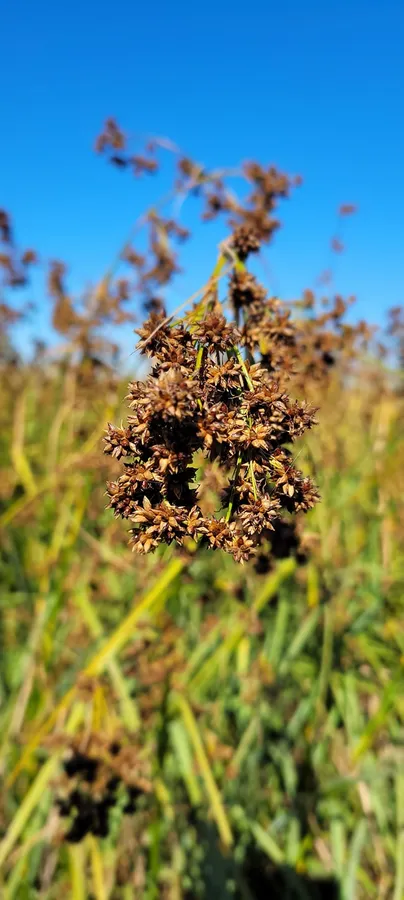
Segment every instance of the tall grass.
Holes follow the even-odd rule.
[[[306,528],[311,549],[307,564],[297,566],[293,558],[280,561],[275,571],[259,576],[249,565],[241,569],[222,554],[173,555],[171,551],[139,561],[128,551],[126,529],[105,510],[104,484],[111,466],[99,455],[102,426],[117,412],[124,386],[81,393],[72,371],[56,370],[51,376],[27,367],[3,382],[1,554],[1,767],[3,782],[0,855],[2,897],[58,897],[67,889],[72,897],[187,896],[208,889],[213,870],[217,897],[233,887],[244,897],[257,890],[247,864],[252,852],[266,856],[272,884],[294,896],[313,896],[315,879],[336,877],[343,898],[403,897],[402,847],[404,634],[402,624],[404,565],[403,543],[402,400],[390,387],[379,388],[365,373],[342,392],[337,377],[321,395],[318,431],[299,448],[299,459],[319,483],[322,501],[309,515]],[[109,734],[138,732],[143,690],[127,652],[146,629],[151,648],[162,640],[166,612],[180,628],[177,645],[181,660],[170,694],[170,706],[144,736],[146,752],[157,755],[156,735],[163,727],[167,748],[152,773],[154,803],[140,828],[141,811],[131,817],[116,808],[112,831],[106,839],[90,838],[68,848],[60,838],[63,828],[54,803],[66,736],[99,729]]]
[[[32,362],[17,360],[5,336],[16,309],[1,302],[0,411],[0,897],[6,900],[131,900],[189,900],[196,897],[248,900],[264,897],[354,900],[401,900],[404,896],[404,638],[403,615],[404,560],[403,395],[397,376],[357,351],[368,338],[367,326],[346,327],[341,297],[319,315],[311,291],[293,309],[299,320],[296,334],[289,310],[267,295],[245,267],[245,260],[276,232],[275,206],[297,181],[252,162],[237,172],[253,190],[241,201],[229,190],[225,171],[209,172],[168,145],[176,158],[175,213],[191,193],[204,202],[203,218],[231,215],[233,234],[221,245],[220,260],[208,284],[195,296],[194,325],[219,297],[219,281],[229,273],[234,318],[250,329],[246,352],[234,349],[246,388],[254,388],[247,367],[257,357],[278,373],[289,369],[292,346],[300,364],[299,395],[318,405],[318,426],[292,448],[299,467],[318,485],[322,499],[306,517],[299,538],[241,567],[222,551],[209,552],[191,541],[141,557],[130,552],[126,527],[106,509],[105,483],[121,473],[117,461],[102,455],[102,438],[107,422],[119,422],[126,387],[111,373],[111,343],[104,341],[106,325],[128,322],[131,282],[114,276],[123,259],[136,275],[134,297],[161,313],[160,291],[178,269],[172,242],[187,236],[182,225],[163,215],[167,198],[138,220],[149,229],[144,254],[127,245],[99,286],[79,303],[67,293],[64,265],[53,262],[47,282],[53,305],[53,325],[65,341],[63,354],[52,363],[39,352]],[[156,172],[156,142],[141,156],[129,156],[126,137],[110,119],[96,145],[117,166],[149,174]],[[0,232],[5,252],[0,254],[6,287],[24,285],[37,255],[18,251],[8,215],[0,212]],[[252,453],[242,461],[257,499]],[[403,331],[399,312],[391,319],[397,335]],[[200,343],[194,373],[198,372],[205,352]],[[353,206],[344,204],[339,215],[351,215]]]

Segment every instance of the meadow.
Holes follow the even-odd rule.
[[[17,355],[12,332],[18,321],[13,300],[2,303],[0,534],[0,777],[0,896],[6,900],[86,900],[228,898],[258,900],[262,897],[355,900],[401,900],[404,896],[404,597],[404,444],[402,375],[397,355],[383,354],[364,327],[346,326],[346,306],[339,298],[320,308],[308,291],[294,307],[270,306],[271,334],[265,347],[246,342],[242,357],[227,355],[248,396],[258,358],[288,384],[291,395],[314,405],[316,424],[297,438],[292,459],[317,486],[320,498],[304,515],[297,507],[243,560],[200,530],[199,536],[170,539],[151,553],[139,553],[139,531],[128,547],[128,524],[109,509],[105,486],[122,475],[122,453],[102,454],[106,425],[125,421],[127,385],[106,337],[106,325],[130,328],[130,302],[153,317],[144,342],[179,320],[203,350],[203,322],[219,307],[230,317],[225,284],[245,280],[248,251],[229,242],[227,230],[202,292],[169,321],[156,299],[177,269],[171,241],[185,239],[178,224],[150,211],[140,222],[151,228],[146,253],[125,247],[121,257],[136,271],[136,285],[112,272],[79,304],[69,295],[61,262],[50,266],[48,288],[53,304],[53,328],[64,343],[57,355],[40,346],[31,358]],[[177,164],[183,190],[202,195],[210,215],[234,215],[232,229],[252,227],[264,243],[272,237],[272,211],[289,188],[282,177],[253,163],[245,174],[253,196],[236,206],[222,173],[207,173],[181,156]],[[157,167],[155,147],[130,157],[119,126],[109,121],[96,146],[115,165],[151,176]],[[7,214],[2,214],[4,291],[10,297],[35,264],[34,251],[18,252]],[[222,488],[214,463],[200,479],[208,512]],[[248,327],[246,301],[232,304],[237,327]],[[254,451],[248,453],[251,487],[257,504]],[[236,509],[233,477],[226,524]],[[393,340],[400,340],[401,316],[396,310]],[[197,395],[196,410],[206,402]]]

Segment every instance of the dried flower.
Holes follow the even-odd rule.
[[[232,554],[235,560],[243,562],[255,554],[264,536],[275,529],[281,510],[306,511],[318,499],[315,487],[293,465],[285,445],[299,437],[314,423],[314,409],[289,398],[276,379],[270,379],[266,368],[243,359],[241,332],[224,317],[217,302],[207,294],[205,314],[187,316],[187,327],[179,323],[171,325],[160,315],[152,314],[139,330],[139,350],[153,357],[153,370],[145,381],[132,383],[129,389],[130,413],[126,428],[108,428],[105,450],[116,457],[125,457],[125,473],[108,487],[110,503],[116,514],[129,519],[132,525],[131,547],[142,554],[152,551],[162,542],[182,544],[190,537],[212,549],[220,549]],[[219,507],[213,512],[206,507],[203,512],[204,474],[215,465]],[[266,296],[247,272],[241,280],[244,290],[258,292],[262,305]],[[273,344],[286,339],[278,323],[278,333],[272,319]],[[201,482],[196,486],[196,452],[207,464],[199,467]],[[232,285],[241,290],[239,278],[233,275]],[[284,331],[290,327],[287,315],[283,324]]]
[[[231,245],[240,260],[245,261],[250,253],[255,253],[259,251],[260,247],[260,240],[258,234],[252,226],[244,225],[240,225],[234,229],[231,239]]]
[[[69,822],[64,837],[68,843],[78,843],[88,834],[104,838],[108,835],[111,809],[118,803],[118,791],[123,788],[126,792],[127,802],[124,812],[134,812],[136,799],[151,792],[152,788],[150,763],[145,759],[140,746],[132,741],[122,741],[122,736],[118,734],[115,739],[106,737],[100,733],[95,732],[85,735],[79,735],[72,739],[62,736],[59,740],[65,751],[62,776],[57,783],[57,804],[61,818],[68,818]],[[56,739],[50,739],[54,745]]]

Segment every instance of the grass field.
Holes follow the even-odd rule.
[[[2,372],[0,515],[1,536],[0,567],[1,593],[0,769],[3,783],[0,805],[0,893],[2,898],[144,898],[221,897],[338,897],[342,900],[404,898],[404,603],[403,399],[379,370],[363,366],[356,378],[342,390],[337,376],[318,391],[319,425],[298,448],[300,464],[317,479],[322,500],[304,520],[307,559],[283,558],[267,573],[258,574],[251,563],[240,568],[225,553],[166,551],[139,558],[128,550],[126,527],[106,510],[105,482],[117,465],[101,455],[101,438],[106,422],[120,420],[125,385],[71,368],[15,367]],[[111,800],[108,834],[63,837],[81,811],[62,809],[69,783],[82,776],[62,769],[71,746],[97,759],[107,772]],[[134,752],[143,786],[131,800],[117,770],[109,748],[116,742],[121,768]]]
[[[13,342],[20,311],[8,292],[28,285],[36,252],[19,250],[8,213],[0,210],[0,588],[0,900],[196,900],[262,900],[404,900],[404,400],[399,352],[380,353],[365,323],[346,325],[348,303],[338,296],[316,299],[310,290],[290,306],[267,294],[245,262],[270,241],[279,224],[273,212],[299,180],[253,162],[233,171],[208,171],[165,142],[147,143],[145,154],[133,156],[116,121],[108,119],[96,147],[113,164],[147,176],[158,173],[161,151],[175,157],[174,189],[141,217],[100,284],[76,298],[68,292],[66,266],[54,261],[48,269],[49,334],[62,342],[18,359]],[[180,323],[167,320],[161,295],[177,272],[177,247],[189,234],[176,216],[190,195],[200,203],[202,220],[228,215],[216,264],[203,287],[178,309]],[[116,367],[115,349],[109,338],[133,320],[132,312],[152,314],[140,329],[141,349],[154,358],[149,378],[131,386],[131,422],[123,405],[127,387]],[[404,322],[398,308],[391,316],[389,337],[400,351]],[[107,484],[112,505],[135,524],[135,554],[128,545],[128,525],[108,508]],[[341,205],[333,251],[341,252],[340,230],[353,204]],[[136,355],[131,378],[147,371]],[[232,189],[234,176],[243,182],[240,195]]]

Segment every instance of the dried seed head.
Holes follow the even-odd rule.
[[[229,295],[235,309],[249,307],[254,304],[261,305],[267,300],[267,294],[264,288],[258,283],[256,278],[252,274],[247,271],[242,272],[234,272],[231,277],[229,287]]]
[[[250,253],[255,253],[259,251],[260,247],[260,242],[258,234],[252,226],[244,225],[239,225],[234,231],[231,238],[231,245],[239,260],[244,261],[246,260]]]
[[[127,428],[108,428],[105,451],[117,457],[128,457],[123,476],[108,485],[110,504],[116,514],[129,519],[132,525],[131,544],[135,552],[146,553],[154,550],[161,542],[182,545],[187,537],[232,554],[237,561],[243,562],[254,555],[264,536],[275,529],[282,509],[291,512],[308,510],[317,498],[315,488],[293,465],[285,444],[292,442],[314,423],[314,409],[290,399],[277,380],[271,378],[262,366],[243,361],[239,350],[240,332],[215,309],[185,329],[183,325],[170,326],[160,317],[152,316],[139,331],[141,352],[153,353],[155,365],[147,380],[129,385],[130,412]],[[210,471],[215,470],[216,503],[228,511],[222,516],[217,505],[214,511],[205,503]],[[196,450],[202,454],[201,482],[196,484],[197,468],[192,464]]]
[[[230,352],[240,342],[240,335],[235,326],[229,324],[221,313],[213,312],[208,313],[192,330],[192,336],[194,340],[210,353],[215,352],[223,353]]]

